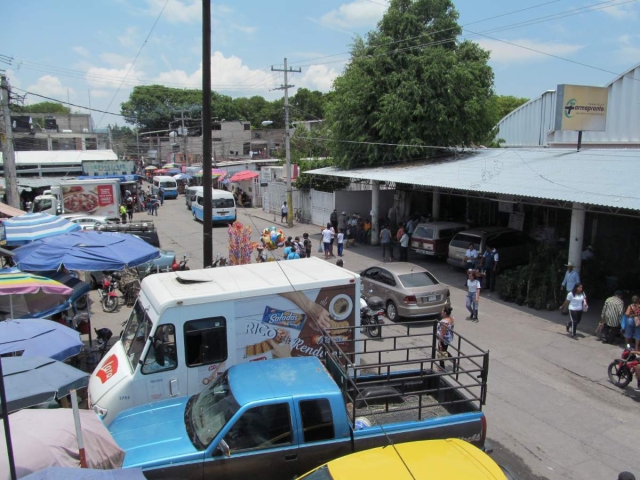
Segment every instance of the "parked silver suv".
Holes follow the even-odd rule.
[[[529,259],[529,255],[535,248],[537,242],[521,231],[502,227],[481,227],[463,231],[454,236],[449,245],[447,263],[453,266],[462,268],[466,251],[472,243],[480,255],[486,250],[487,244],[497,249],[500,260],[500,268],[507,268],[511,266],[527,263]]]

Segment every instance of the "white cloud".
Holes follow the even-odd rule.
[[[639,35],[622,34],[616,40],[618,47],[615,52],[616,58],[618,62],[628,67],[631,64],[635,64],[640,56],[640,48],[638,40],[640,37]]]
[[[320,22],[323,26],[349,28],[367,27],[375,25],[382,17],[388,6],[377,3],[370,2],[366,0],[355,0],[350,3],[343,4],[337,9],[331,11],[321,17]]]
[[[165,20],[172,23],[184,23],[201,22],[202,16],[201,1],[197,0],[170,0],[166,5],[162,17]],[[159,14],[166,2],[165,0],[147,0],[148,7],[147,11],[150,15],[155,16]]]
[[[113,53],[100,53],[100,59],[111,67],[117,68],[121,68],[129,63],[130,63],[130,58],[124,56],[119,54]]]
[[[613,5],[607,5],[606,8],[601,8],[600,11],[604,13],[613,18],[621,20],[635,20],[637,17],[637,9],[635,5],[629,4],[628,0],[618,0],[618,3],[613,2]],[[622,3],[624,4],[617,4]]]
[[[64,86],[58,77],[48,75],[44,75],[37,80],[35,84],[28,86],[26,90],[31,92],[61,100],[66,99],[68,95],[70,96],[74,94],[74,90]],[[31,96],[27,96],[27,103],[36,103],[46,100],[39,97]]]
[[[122,35],[116,36],[121,45],[127,48],[132,48],[136,46],[136,27],[128,27]]]
[[[217,51],[211,56],[212,70],[212,90],[235,96],[248,96],[267,92],[275,83],[272,73],[262,70],[254,70],[243,64],[241,59],[235,56],[225,57],[221,52]],[[161,73],[154,79],[155,83],[167,84],[174,87],[176,83],[186,88],[201,88],[202,80],[202,64],[200,63],[198,69],[191,73],[176,69]]]
[[[496,62],[505,63],[515,63],[523,61],[540,60],[549,59],[552,57],[533,51],[536,50],[557,56],[565,56],[574,53],[583,48],[583,45],[547,42],[541,42],[533,40],[523,39],[509,40],[510,43],[520,45],[527,48],[522,48],[492,39],[481,39],[476,42],[484,49],[491,51],[491,60]]]
[[[87,57],[86,58],[90,57],[90,52],[84,47],[80,46],[76,46],[72,48],[72,50],[83,57]]]
[[[85,74],[86,81],[92,86],[98,88],[111,88],[116,89],[127,75],[125,80],[123,84],[129,86],[139,84],[140,80],[143,76],[142,72],[133,68],[129,69],[132,63],[128,63],[121,68],[122,69],[114,68],[90,67]]]
[[[319,90],[323,92],[329,91],[333,85],[335,78],[339,76],[341,72],[334,68],[329,69],[326,65],[313,65],[306,68],[298,84],[298,86],[308,88],[312,90]]]

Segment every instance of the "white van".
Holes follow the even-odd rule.
[[[335,328],[331,333],[336,343],[350,340],[348,331],[339,329],[360,324],[360,275],[317,258],[283,261],[209,269],[162,273],[144,278],[139,296],[120,339],[105,356],[89,379],[89,404],[108,425],[120,411],[149,402],[197,393],[233,364],[292,356],[321,355],[324,338],[316,325],[320,323]]]
[[[154,176],[153,178],[152,193],[158,195],[160,188],[162,187],[164,191],[164,199],[173,199],[177,198],[178,194],[177,182],[173,177],[169,176]]]
[[[231,223],[236,221],[236,206],[234,196],[230,192],[223,190],[213,189],[212,194],[212,222],[220,222]],[[195,220],[203,221],[204,213],[203,207],[204,201],[203,194],[203,190],[200,190],[195,193],[192,205],[192,213]]]

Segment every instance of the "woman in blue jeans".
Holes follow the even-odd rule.
[[[479,282],[474,271],[468,271],[468,278],[466,286],[468,291],[466,301],[466,307],[470,313],[470,317],[467,319],[471,320],[478,321],[478,306],[481,288],[480,280]]]

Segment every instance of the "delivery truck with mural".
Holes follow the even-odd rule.
[[[31,211],[35,213],[40,212],[48,213],[52,215],[71,214],[77,213],[81,214],[103,216],[110,218],[119,219],[118,211],[121,200],[120,180],[116,179],[88,180],[62,180],[59,185],[52,185],[50,190],[35,198]]]
[[[322,330],[331,329],[331,339],[349,350],[349,342],[359,329],[351,329],[359,318],[360,275],[315,258],[292,262],[269,262],[221,268],[163,273],[146,277],[142,282],[139,296],[120,339],[104,357],[91,376],[89,384],[89,404],[109,424],[120,411],[150,402],[198,393],[232,365],[292,356],[321,356],[323,342],[327,341]]]

